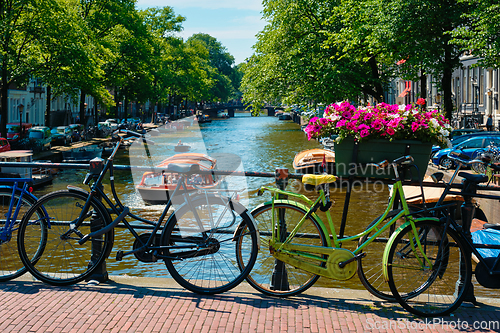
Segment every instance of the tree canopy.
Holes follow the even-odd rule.
[[[266,102],[306,104],[329,103],[348,99],[356,101],[369,95],[379,102],[384,101],[391,81],[397,78],[416,80],[425,78],[428,73],[439,79],[438,84],[444,93],[444,108],[450,118],[452,109],[451,74],[460,64],[459,58],[464,50],[464,43],[460,44],[451,36],[459,31],[470,31],[470,22],[474,23],[476,40],[469,35],[468,44],[475,42],[477,47],[484,47],[478,40],[489,30],[490,45],[498,42],[493,33],[498,26],[498,22],[485,25],[487,13],[482,15],[483,21],[473,18],[481,8],[474,0],[340,0],[333,1],[318,0],[265,0],[263,14],[268,23],[258,37],[254,54],[244,66],[245,74],[242,81],[243,94],[245,102],[256,105]],[[481,9],[492,11],[499,8],[490,0]]]
[[[0,2],[0,31],[2,38],[0,49],[1,102],[0,108],[2,136],[6,135],[7,109],[7,90],[14,85],[21,87],[35,77],[51,87],[52,97],[64,94],[76,99],[80,95],[82,115],[84,95],[91,95],[105,107],[111,107],[121,100],[158,103],[179,103],[183,101],[228,101],[238,89],[242,74],[234,65],[234,59],[220,42],[207,34],[197,34],[185,41],[174,34],[182,30],[183,16],[177,15],[171,7],[156,7],[138,11],[134,0],[10,0]]]

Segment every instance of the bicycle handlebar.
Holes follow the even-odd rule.
[[[155,142],[145,138],[143,134],[138,133],[134,131],[123,129],[118,129],[112,133],[112,137],[114,137],[118,135],[120,133],[124,133],[128,135],[130,135],[130,137],[124,138],[121,139],[125,140],[123,141],[137,138],[139,138],[143,141],[142,142],[146,143],[150,145],[154,145],[156,143]]]
[[[498,171],[500,170],[500,166],[498,165],[493,164],[490,157],[485,155],[481,155],[480,159],[475,159],[471,160],[470,157],[460,152],[454,151],[453,151],[448,154],[448,156],[450,159],[463,165],[469,166],[473,164],[480,163],[491,167],[493,170]]]
[[[391,163],[387,160],[377,163],[367,163],[367,166],[371,167],[375,167],[376,169],[385,168],[389,166],[389,164],[397,165],[408,164],[413,162],[414,160],[412,156],[408,155],[404,156],[402,156],[396,159]]]

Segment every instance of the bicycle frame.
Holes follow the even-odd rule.
[[[12,186],[4,185],[0,187],[6,189],[12,189],[12,194],[11,199],[9,205],[9,209],[5,218],[5,227],[1,230],[0,235],[0,241],[4,242],[8,240],[11,236],[14,224],[17,219],[21,207],[22,201],[22,196],[27,195],[36,202],[37,198],[28,191],[28,186],[33,180],[29,178],[17,178],[13,179],[9,178],[0,178],[0,182],[11,182],[14,184]],[[14,208],[15,196],[16,193],[19,193],[19,199],[16,206]],[[24,183],[22,188],[17,185],[20,183]]]

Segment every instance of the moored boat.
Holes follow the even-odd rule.
[[[102,157],[103,148],[96,146],[90,146],[86,147],[77,148],[65,151],[62,152],[63,158],[63,162],[82,163],[86,163],[96,157]]]
[[[179,152],[185,152],[189,151],[191,147],[182,143],[180,139],[178,143],[174,148],[174,151]]]
[[[169,198],[169,192],[171,192],[176,188],[179,175],[175,173],[171,173],[164,170],[163,172],[145,172],[140,182],[136,187],[137,191],[146,203],[155,204],[159,204],[166,203]],[[216,160],[206,155],[197,153],[185,153],[175,155],[164,160],[155,167],[167,169],[169,164],[175,163],[178,164],[195,164],[199,165],[200,170],[207,171],[216,169]],[[204,175],[194,174],[187,180],[187,190],[195,190],[195,186],[203,188],[216,188],[220,183],[221,179],[214,175]]]
[[[325,159],[326,165],[326,172],[329,174],[335,174],[335,154],[333,151],[325,149],[317,149],[311,149],[302,151],[296,154],[293,162],[293,166],[296,173],[305,174],[319,174],[323,173],[322,163]]]
[[[210,119],[209,115],[198,115],[197,118],[198,123],[211,123],[212,120]]]
[[[53,173],[51,168],[35,168],[13,167],[2,167],[0,169],[0,173],[6,178],[32,178],[32,188],[38,188],[52,183],[53,179]],[[0,162],[22,162],[27,163],[32,162],[33,154],[32,150],[12,150],[0,153]]]
[[[281,120],[291,120],[292,118],[290,114],[291,113],[282,113],[278,115],[278,119]]]

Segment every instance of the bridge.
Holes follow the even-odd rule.
[[[201,112],[208,115],[212,118],[217,118],[220,111],[227,113],[229,117],[234,117],[235,111],[245,112],[246,111],[250,111],[253,109],[250,107],[247,108],[243,105],[218,105],[220,106],[210,108],[206,108],[202,110],[197,110],[197,112],[203,111]],[[278,110],[284,110],[284,107],[267,106],[261,109],[263,110],[267,110],[267,116],[274,116],[277,109]]]

